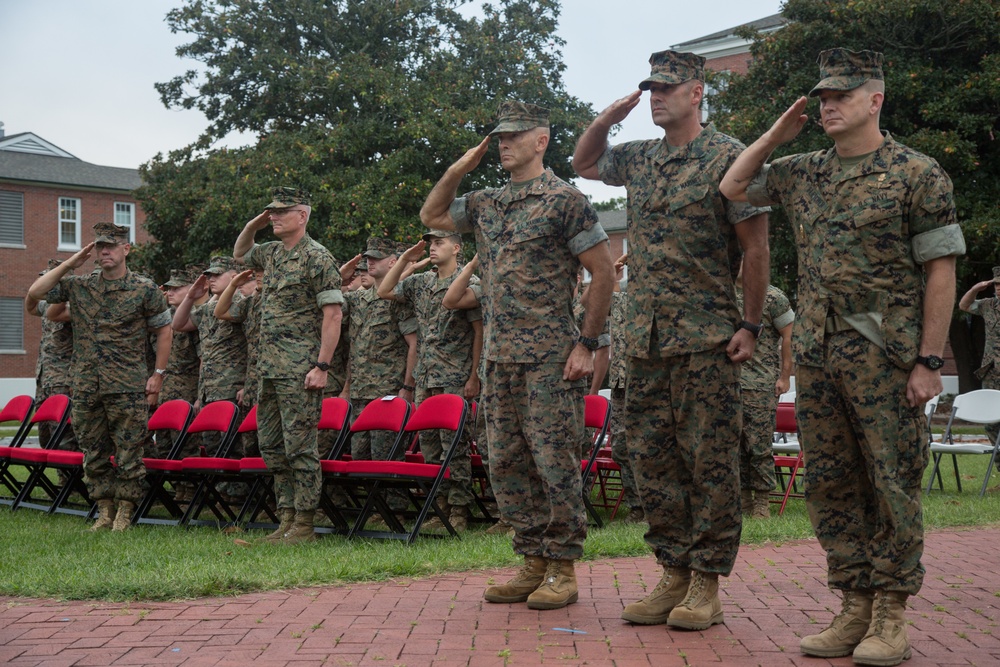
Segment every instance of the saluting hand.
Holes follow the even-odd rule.
[[[362,255],[358,254],[343,264],[339,270],[342,282],[345,286],[352,281],[356,268],[362,257]]]
[[[795,139],[808,120],[808,116],[803,113],[808,102],[808,98],[803,96],[798,99],[772,126],[766,133],[772,143],[783,144]]]
[[[79,268],[85,264],[97,242],[91,242],[85,246],[71,257],[65,263],[74,269]]]
[[[639,103],[641,98],[642,90],[636,90],[628,95],[615,101],[600,113],[600,117],[607,121],[611,126],[622,122]]]
[[[254,279],[254,269],[248,269],[241,272],[234,277],[231,282],[236,289],[245,285],[249,282]]]
[[[458,160],[450,167],[464,175],[469,173],[477,167],[488,150],[491,137],[487,136],[478,146],[470,149]]]
[[[190,287],[187,296],[191,298],[191,300],[195,301],[201,298],[207,294],[209,288],[207,275],[201,274],[197,279]]]

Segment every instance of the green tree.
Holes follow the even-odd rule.
[[[599,212],[606,211],[617,211],[626,210],[627,198],[625,197],[616,197],[618,198],[613,198],[600,202],[595,202],[592,204],[595,210]]]
[[[751,67],[745,76],[729,76],[722,91],[712,98],[713,119],[720,128],[748,143],[755,140],[800,96],[807,93],[817,81],[816,55],[826,48],[874,49],[885,54],[886,97],[880,124],[899,141],[938,160],[954,181],[958,214],[968,246],[967,256],[959,261],[959,292],[992,275],[989,268],[1000,263],[1000,143],[996,139],[1000,114],[1000,4],[995,0],[964,0],[953,2],[932,0],[786,0],[782,15],[791,22],[779,31],[763,35],[744,30],[743,36],[753,38]],[[797,267],[794,240],[782,210],[771,215],[772,280],[794,297]],[[964,392],[976,385],[970,373],[982,355],[981,324],[956,316],[950,334]],[[815,122],[810,121],[795,141],[780,148],[775,156],[829,148],[832,143]],[[819,114],[815,103],[806,111],[814,120]]]
[[[497,103],[508,96],[551,108],[552,136],[546,161],[560,177],[572,177],[570,161],[576,138],[592,116],[591,108],[566,93],[562,80],[561,40],[555,33],[561,4],[556,0],[503,0],[483,6],[480,16],[469,18],[457,11],[467,0],[189,0],[166,17],[172,30],[193,35],[193,40],[178,49],[178,55],[203,62],[205,72],[191,71],[157,86],[165,106],[203,110],[210,123],[201,138],[186,149],[155,157],[140,168],[145,183],[137,194],[147,214],[147,226],[157,241],[139,252],[148,269],[162,276],[169,266],[205,257],[212,249],[230,246],[242,225],[265,205],[269,186],[294,185],[309,188],[314,197],[310,233],[343,260],[359,251],[370,234],[384,234],[397,240],[414,239],[421,228],[417,214],[427,193],[448,165],[492,129]],[[505,177],[494,149],[463,185],[469,189],[500,184]],[[210,148],[214,142],[234,129],[256,133],[260,139],[251,147],[235,150]]]

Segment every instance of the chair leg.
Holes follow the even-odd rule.
[[[988,485],[995,463],[997,456],[997,449],[995,445],[991,454],[989,463],[985,474],[983,484],[981,489],[980,498],[985,495]]]

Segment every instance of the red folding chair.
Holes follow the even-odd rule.
[[[227,458],[231,448],[236,439],[240,423],[238,406],[230,401],[215,401],[204,406],[195,418],[188,430],[189,433],[217,433],[217,443],[211,452],[204,448],[201,456],[186,457],[181,460],[181,477],[186,481],[193,483],[196,487],[187,510],[180,520],[180,525],[219,525],[223,523],[235,523],[239,508],[234,508],[223,497],[215,486],[221,481],[239,481],[240,471],[240,460]],[[207,509],[214,515],[216,520],[204,520],[199,517]]]
[[[444,480],[449,478],[449,465],[461,440],[468,412],[468,403],[460,396],[452,394],[440,394],[425,399],[405,424],[402,438],[397,439],[397,447],[408,440],[408,434],[413,442],[422,430],[446,430],[454,432],[440,464],[419,463],[415,457],[409,461],[388,460],[354,461],[344,463],[346,477],[350,482],[364,484],[367,489],[367,500],[349,536],[373,537],[404,540],[409,544],[415,540],[428,513],[433,511],[453,537],[458,535],[448,518],[437,506],[436,499]],[[391,510],[384,494],[394,489],[405,494],[416,514],[410,530],[366,531],[362,528],[376,508],[390,526],[389,517],[396,518],[399,514]]]
[[[611,412],[610,402],[604,396],[596,395],[585,395],[585,427],[595,429],[592,447],[588,459],[581,463],[583,479],[583,499],[588,513],[594,521],[598,528],[603,527],[603,522],[591,500],[591,492],[593,484],[597,477],[597,470],[596,461],[600,451],[604,444],[610,426]]]
[[[12,511],[22,508],[36,509],[51,513],[74,491],[80,493],[85,502],[78,507],[59,508],[61,512],[87,516],[93,506],[82,479],[83,453],[58,450],[58,445],[64,436],[70,423],[72,402],[68,395],[56,394],[45,399],[31,417],[31,424],[35,425],[44,422],[54,423],[52,436],[44,449],[21,447],[11,450],[9,464],[22,466],[28,470],[28,476],[11,504]],[[46,472],[50,470],[62,470],[65,477],[65,482],[52,480]],[[45,495],[42,499],[33,498],[33,494],[37,489]]]
[[[328,515],[332,513],[342,517],[346,514],[358,514],[349,533],[359,533],[365,523],[357,524],[368,520],[362,511],[368,501],[368,488],[362,479],[352,479],[348,473],[348,466],[359,462],[343,460],[354,433],[388,430],[394,434],[394,440],[389,453],[397,456],[405,436],[404,429],[412,409],[410,403],[403,398],[386,396],[368,403],[350,426],[348,437],[344,439],[338,451],[332,451],[328,459],[320,460],[324,483],[321,493],[321,506]],[[395,532],[404,532],[404,528],[391,510],[376,502],[376,507],[390,528]],[[333,496],[338,489],[350,501],[348,505],[338,505]]]
[[[146,469],[146,479],[149,489],[139,503],[134,514],[134,523],[165,525],[177,525],[185,512],[175,501],[173,495],[166,490],[166,482],[172,478],[176,480],[181,473],[179,454],[183,449],[188,437],[188,431],[195,417],[193,406],[185,400],[177,399],[162,403],[147,422],[147,429],[155,434],[170,431],[174,431],[174,440],[166,458],[144,457],[143,462]],[[151,510],[158,501],[167,511],[170,518],[165,518],[150,516]]]
[[[274,501],[273,480],[262,457],[244,457],[241,461],[241,476],[245,475],[253,479],[247,499],[237,519],[237,524],[254,529],[276,529],[279,520],[267,502]],[[352,408],[350,402],[339,397],[328,397],[323,399],[320,419],[317,425],[318,431],[331,431],[336,433],[335,441],[328,451],[320,451],[321,460],[339,456],[350,431],[350,419]],[[349,526],[346,522],[331,514],[332,508],[322,507],[323,500],[321,495],[321,506],[338,526],[334,531],[321,526],[316,527],[316,532],[348,532]],[[257,431],[256,405],[240,427],[239,433]],[[257,518],[262,511],[272,522],[257,522]]]
[[[6,488],[9,495],[0,497],[0,504],[11,505],[21,488],[22,483],[8,471],[11,450],[21,447],[32,427],[31,417],[35,402],[32,396],[24,395],[18,395],[9,400],[0,411],[0,424],[12,422],[17,422],[18,426],[14,436],[8,444],[0,447],[0,484]]]
[[[773,446],[773,454],[776,476],[783,487],[780,491],[774,490],[768,495],[771,503],[780,504],[779,515],[783,514],[789,498],[803,498],[805,494],[797,492],[796,483],[797,475],[804,465],[804,452],[799,441],[794,403],[779,403],[777,408],[776,425],[776,433],[779,439]]]

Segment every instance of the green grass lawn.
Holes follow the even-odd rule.
[[[211,528],[184,529],[141,525],[126,533],[89,533],[87,522],[72,516],[47,516],[32,510],[11,511],[0,506],[0,595],[113,600],[167,600],[326,584],[420,577],[441,573],[511,566],[520,561],[512,552],[509,539],[484,535],[485,525],[474,525],[461,540],[420,537],[411,547],[396,541],[354,540],[329,535],[312,544],[288,547],[257,543],[264,531],[230,534]],[[962,526],[979,526],[1000,523],[1000,493],[977,497],[987,460],[985,456],[960,456],[964,492],[957,494],[949,460],[944,469],[945,492],[935,491],[924,499],[926,529]],[[783,516],[744,522],[742,544],[779,543],[813,536],[802,499],[792,499]],[[601,529],[591,528],[586,543],[585,560],[625,556],[646,556],[650,553],[643,540],[644,526],[614,522]],[[250,541],[252,546],[239,546],[235,539]]]

